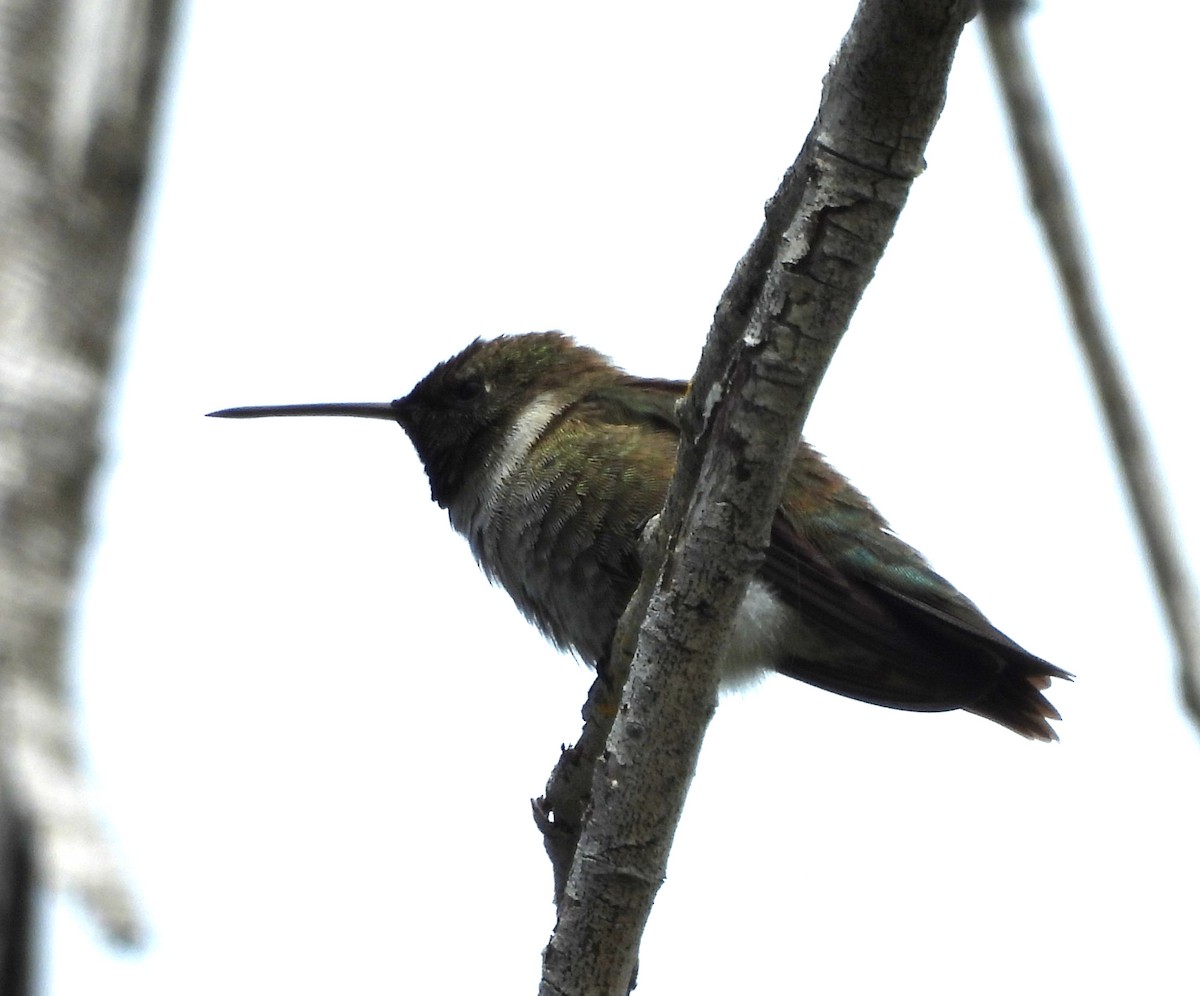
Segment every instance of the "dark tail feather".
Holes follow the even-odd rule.
[[[1052,677],[1072,680],[1073,676],[1043,661],[1030,657],[1007,661],[994,686],[981,698],[963,709],[992,721],[1028,738],[1041,741],[1058,741],[1058,736],[1048,720],[1061,720],[1060,714],[1042,693],[1049,686]]]
[[[833,693],[884,707],[921,712],[949,711],[959,708],[995,722],[1027,738],[1047,742],[1059,739],[1049,720],[1061,720],[1060,714],[1042,693],[1054,678],[1072,680],[1074,676],[1022,650],[1014,644],[998,653],[993,645],[988,675],[981,674],[979,669],[944,670],[939,674],[898,666],[895,661],[856,668],[845,660],[832,664],[790,657],[776,664],[778,672]]]

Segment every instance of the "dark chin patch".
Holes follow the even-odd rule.
[[[431,499],[443,508],[447,508],[462,487],[463,475],[461,456],[423,452],[418,446],[418,453],[425,467],[430,486]]]

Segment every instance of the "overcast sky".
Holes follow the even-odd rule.
[[[589,672],[552,650],[481,575],[429,495],[420,463],[396,426],[351,420],[217,422],[201,414],[230,404],[391,399],[476,336],[561,327],[640,375],[689,376],[719,295],[815,115],[822,75],[852,15],[853,2],[570,6],[561,3],[329,4],[243,1],[194,3],[183,29],[125,358],[76,652],[89,764],[153,932],[141,954],[113,956],[69,900],[52,904],[46,990],[55,996],[289,992],[531,994],[553,918],[550,871],[528,811],[563,744],[577,736]],[[902,714],[846,701],[778,677],[723,703],[712,726],[643,949],[640,993],[1194,992],[1200,749],[1177,709],[1171,656],[1083,373],[1020,188],[976,27],[965,33],[945,112],[895,237],[816,401],[807,437],[876,501],[895,527],[1018,642],[1079,677],[1053,689],[1062,743],[1032,744],[973,716]],[[1161,455],[1192,563],[1200,556],[1194,198],[1173,189],[1194,132],[1195,14],[1183,4],[1047,3],[1031,29],[1086,215],[1105,300]]]

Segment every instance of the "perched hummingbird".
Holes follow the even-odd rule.
[[[546,332],[478,340],[431,371],[407,396],[389,403],[322,404],[233,408],[210,414],[230,418],[315,415],[357,416],[395,421],[408,433],[427,472],[434,501],[447,510],[453,527],[466,537],[481,567],[548,638],[596,668],[606,660],[616,625],[640,578],[639,536],[647,522],[660,511],[673,473],[680,430],[675,405],[688,386],[684,382],[633,377],[562,333]],[[725,678],[735,680],[771,669],[824,689],[877,705],[916,711],[965,709],[1032,739],[1058,739],[1048,720],[1061,718],[1042,693],[1052,679],[1071,675],[1026,651],[990,624],[978,608],[931,568],[921,554],[897,538],[867,499],[801,441],[772,530],[770,546],[739,610],[726,654]]]

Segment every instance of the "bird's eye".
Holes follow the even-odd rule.
[[[471,378],[460,382],[453,387],[453,394],[456,400],[466,402],[473,400],[483,393],[484,387],[482,380],[475,378]]]

